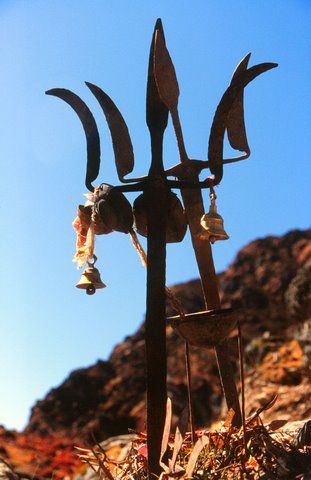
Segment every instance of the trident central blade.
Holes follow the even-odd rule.
[[[159,140],[163,135],[167,125],[169,112],[167,107],[160,97],[156,83],[154,71],[155,41],[159,31],[163,33],[162,23],[160,19],[158,19],[155,26],[150,52],[148,72],[146,107],[146,121],[150,132],[152,145],[153,146],[155,142],[159,142]],[[163,174],[163,164],[159,154],[156,158],[153,154],[151,170],[161,174]]]

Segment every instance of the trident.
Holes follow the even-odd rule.
[[[146,223],[143,233],[147,238],[147,287],[145,332],[146,357],[148,476],[160,474],[161,442],[165,420],[167,394],[166,383],[166,328],[167,322],[165,314],[166,298],[165,276],[166,268],[166,241],[182,241],[186,228],[181,224],[180,233],[172,240],[167,239],[174,203],[171,189],[178,189],[181,194],[186,221],[189,228],[200,276],[206,311],[188,317],[182,313],[170,321],[188,343],[215,349],[221,382],[228,409],[234,409],[233,423],[236,427],[241,426],[242,418],[238,395],[228,349],[227,337],[236,323],[234,312],[221,308],[218,285],[212,254],[211,244],[215,239],[211,234],[205,235],[201,219],[205,215],[201,189],[209,188],[213,196],[213,188],[222,181],[224,165],[246,159],[250,154],[244,122],[244,88],[259,75],[277,66],[275,63],[263,63],[248,68],[250,53],[239,63],[225,92],[216,110],[209,137],[207,160],[190,159],[186,150],[178,110],[179,88],[174,67],[166,45],[161,20],[157,19],[155,26],[150,51],[147,86],[146,119],[150,133],[152,157],[148,175],[137,178],[125,178],[134,168],[133,148],[127,126],[119,110],[109,96],[96,85],[85,83],[97,99],[105,115],[111,134],[118,177],[121,183],[110,190],[121,193],[140,191],[142,203],[145,207]],[[85,184],[90,191],[94,191],[93,183],[98,176],[100,165],[100,138],[94,117],[85,103],[74,93],[66,89],[56,88],[46,92],[67,102],[77,113],[83,125],[87,141],[87,163]],[[169,113],[172,119],[181,163],[165,170],[163,163],[163,140]],[[244,153],[234,158],[223,159],[223,148],[225,131],[232,148]],[[212,175],[201,181],[199,174],[208,167]],[[110,199],[110,204],[114,205],[114,200]],[[189,394],[191,389],[188,381]]]

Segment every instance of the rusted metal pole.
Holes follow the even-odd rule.
[[[192,242],[199,270],[202,288],[205,300],[207,310],[216,309],[220,309],[220,301],[217,278],[214,266],[211,247],[209,242],[200,238],[199,231],[201,231],[200,220],[204,213],[203,198],[200,190],[181,189],[181,192],[189,225],[191,234]],[[235,415],[232,423],[237,426],[241,426],[241,413],[237,389],[234,379],[234,374],[230,358],[228,347],[228,343],[226,340],[215,348],[216,356],[222,385],[228,409],[233,408]]]
[[[165,233],[165,211],[166,201],[165,189],[161,180],[155,178],[154,182],[150,179],[150,187],[146,192],[148,204],[147,211],[148,238],[147,243],[147,295],[146,318],[146,328],[145,339],[146,343],[147,391],[147,429],[148,463],[149,478],[153,475],[159,475],[161,470],[159,462],[161,450],[161,442],[164,425],[167,394],[166,389],[166,333],[165,310],[166,299],[165,288],[165,264],[166,256]]]
[[[155,28],[150,53],[148,76],[146,115],[151,138],[152,159],[145,192],[147,203],[147,294],[146,317],[146,333],[145,337],[146,345],[147,389],[147,436],[148,458],[148,475],[150,480],[154,475],[159,476],[161,472],[160,462],[161,444],[165,420],[167,394],[166,385],[166,319],[165,315],[166,299],[165,281],[166,259],[166,217],[168,189],[163,164],[163,137],[168,118],[168,110],[159,97],[154,78],[154,46],[156,31],[162,25],[157,21]]]
[[[186,371],[187,381],[188,397],[189,419],[191,436],[192,446],[194,448],[195,440],[194,417],[193,406],[192,385],[192,377],[191,372],[190,355],[189,346],[188,342],[185,342],[185,349]]]
[[[207,310],[220,309],[221,307],[217,277],[215,270],[210,242],[201,238],[201,218],[204,214],[204,205],[201,189],[181,189],[181,193],[190,230],[192,242],[200,275],[201,282],[206,308]],[[231,363],[227,340],[215,347],[216,357],[223,391],[228,409],[232,408],[235,413],[232,423],[236,426],[241,426],[242,419],[238,393],[234,378],[233,368]],[[186,152],[185,148],[177,110],[172,115],[174,126],[178,133],[177,137],[181,160],[182,162],[187,160]],[[199,181],[198,174],[190,179],[195,182]],[[190,180],[188,176],[187,180]]]
[[[181,193],[188,222],[190,229],[193,246],[198,266],[206,306],[207,310],[216,309],[220,309],[220,302],[217,278],[215,271],[211,248],[209,241],[201,238],[201,218],[204,214],[204,207],[201,189],[191,189],[181,188]],[[189,160],[184,143],[182,131],[179,118],[178,109],[179,88],[174,67],[165,43],[165,40],[162,29],[156,37],[155,56],[155,74],[160,97],[170,111],[177,140],[181,163],[189,162]],[[241,425],[241,414],[238,395],[226,340],[222,344],[216,347],[216,356],[222,385],[228,408],[232,408],[235,412],[233,424],[239,426]],[[199,182],[198,174],[187,172],[186,176],[180,176],[179,179],[188,181]]]

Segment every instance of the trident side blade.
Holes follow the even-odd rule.
[[[106,118],[111,135],[115,157],[115,160],[118,176],[121,182],[125,182],[124,177],[134,169],[134,158],[133,147],[129,133],[128,128],[122,115],[110,97],[99,87],[88,82],[85,82],[98,101],[103,111]]]
[[[228,123],[228,116],[231,108],[241,92],[251,81],[261,74],[278,66],[274,63],[263,63],[254,66],[247,70],[243,71],[235,78],[233,78],[231,83],[225,92],[216,110],[211,129],[208,148],[208,157],[210,169],[215,176],[214,185],[216,185],[221,181],[223,174],[223,163],[228,163],[231,161],[223,161],[223,148],[224,136]],[[232,161],[240,160],[246,156],[244,155],[231,160]]]
[[[244,114],[244,90],[241,90],[237,96],[230,109],[227,120],[227,131],[228,139],[230,144],[233,149],[245,152],[249,155],[250,151],[248,144],[245,125]],[[242,72],[246,71],[251,54],[245,56],[236,68],[233,75],[230,85],[235,82],[238,77]]]
[[[81,99],[81,98],[69,90],[60,88],[57,88],[46,91],[46,94],[59,97],[71,106],[77,114],[83,126],[87,142],[87,164],[85,184],[88,189],[92,192],[94,191],[94,187],[92,186],[92,182],[95,181],[98,175],[100,166],[100,138],[95,120],[91,112],[85,103]]]

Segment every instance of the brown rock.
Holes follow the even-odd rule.
[[[241,324],[244,339],[246,362],[247,409],[251,409],[274,392],[279,394],[275,410],[289,419],[300,419],[311,414],[308,404],[310,396],[307,359],[311,344],[299,334],[309,311],[306,270],[310,256],[311,230],[301,231],[295,230],[281,237],[271,236],[253,241],[239,252],[227,271],[218,275],[223,307],[239,308],[238,316]],[[143,429],[145,420],[145,399],[144,324],[137,332],[115,347],[108,361],[101,361],[90,367],[72,372],[63,384],[51,390],[48,395],[34,406],[26,432],[51,433],[58,436],[66,435],[89,439],[92,432],[99,441],[113,435],[127,433],[128,428]],[[196,426],[207,426],[220,416],[222,395],[214,351],[191,348],[194,406]],[[183,341],[167,326],[168,376],[168,391],[173,400],[174,418],[178,416],[187,403],[187,393]],[[171,289],[181,302],[186,313],[204,309],[200,283],[197,279],[184,284],[175,286]],[[232,361],[237,372],[237,343],[234,331],[230,340]],[[168,315],[175,314],[169,304],[167,310]]]

